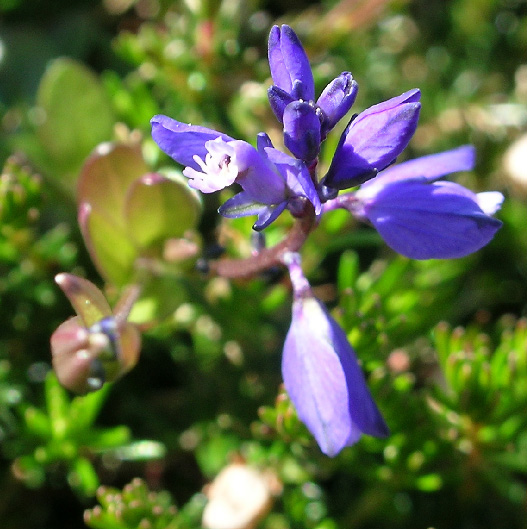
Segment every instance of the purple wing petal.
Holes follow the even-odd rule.
[[[247,143],[238,140],[231,143],[234,147],[236,154],[236,161],[239,167],[240,175],[237,181],[253,202],[270,205],[275,205],[281,203],[286,196],[286,185],[285,180],[280,173],[268,159],[266,152],[269,148],[263,147],[263,154]],[[264,145],[266,141],[264,137],[259,141],[259,145]]]
[[[388,245],[398,253],[414,259],[451,258],[463,257],[478,250],[489,243],[501,225],[500,221],[484,213],[478,204],[476,195],[460,185],[450,182],[438,182],[430,184],[423,180],[400,181],[390,184],[364,204],[365,215],[374,225]]]
[[[294,156],[302,160],[309,161],[314,160],[319,152],[321,140],[320,120],[316,114],[314,107],[305,102],[295,101],[286,107],[283,115],[284,135],[284,143]]]
[[[261,210],[258,214],[258,220],[254,223],[253,228],[256,231],[260,231],[264,229],[272,223],[285,209],[289,201],[285,200],[281,203],[276,205],[267,206]]]
[[[268,158],[275,166],[282,176],[286,184],[289,191],[290,198],[297,197],[305,197],[311,202],[315,209],[316,214],[319,214],[321,210],[321,202],[318,194],[305,163],[300,160],[297,160],[284,153],[273,148],[266,148],[265,151]]]
[[[389,167],[379,174],[377,178],[366,183],[363,188],[371,186],[383,186],[389,183],[416,178],[424,178],[431,182],[454,172],[463,171],[469,171],[473,169],[475,162],[475,148],[469,144],[455,149],[422,157],[408,161]]]
[[[286,389],[297,410],[299,417],[306,425],[315,437],[322,451],[329,456],[336,456],[343,447],[351,445],[358,440],[363,432],[384,437],[387,433],[387,428],[370,394],[352,348],[347,341],[345,335],[317,299],[311,297],[300,297],[294,301],[292,323],[285,342],[282,366],[282,372]]]
[[[402,95],[369,108],[360,114],[349,124],[340,141],[324,183],[328,186],[339,189],[344,189],[361,184],[392,163],[407,145],[415,131],[419,117],[420,105],[417,101],[420,95],[419,90],[412,90]]]
[[[336,124],[351,108],[356,98],[358,90],[358,85],[349,72],[343,72],[340,76],[336,78],[326,87],[317,101],[317,105],[322,112],[322,118],[323,138]]]
[[[271,73],[274,84],[292,96],[294,80],[301,81],[301,94],[296,94],[299,98],[309,101],[314,99],[314,82],[308,58],[295,32],[288,25],[282,25],[281,27],[275,26],[271,29],[269,40],[268,54]]]
[[[255,202],[246,192],[242,191],[226,201],[225,203],[221,205],[218,211],[221,215],[227,218],[236,218],[253,215],[258,215],[266,205],[264,204]]]
[[[179,122],[166,116],[160,115],[156,115],[151,119],[152,131],[152,136],[154,140],[162,150],[180,164],[199,170],[199,166],[193,158],[195,154],[200,158],[204,159],[208,151],[205,146],[206,142],[220,137],[225,141],[232,141],[232,138],[224,134],[205,127],[191,125]]]

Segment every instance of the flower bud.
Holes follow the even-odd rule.
[[[55,279],[76,310],[77,316],[69,319],[58,327],[51,338],[52,363],[58,379],[63,386],[76,393],[82,394],[100,389],[104,383],[113,381],[131,369],[137,362],[140,350],[140,333],[134,325],[126,321],[131,304],[126,302],[127,312],[113,315],[107,302],[100,290],[87,280],[68,274],[59,274]]]

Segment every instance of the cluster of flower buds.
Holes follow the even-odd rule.
[[[474,193],[458,184],[439,180],[451,173],[474,169],[475,150],[468,146],[393,165],[416,131],[420,110],[420,90],[414,89],[353,115],[341,136],[327,173],[321,176],[317,174],[318,158],[323,141],[335,126],[350,110],[356,99],[358,85],[349,72],[343,72],[331,82],[316,100],[314,79],[306,53],[294,31],[287,25],[273,27],[270,32],[268,55],[273,84],[267,91],[271,108],[283,127],[284,143],[291,155],[276,149],[267,134],[259,133],[255,146],[207,128],[183,123],[162,115],[152,117],[152,136],[162,150],[185,167],[183,172],[192,188],[209,194],[236,183],[243,189],[219,207],[219,214],[229,218],[257,215],[254,230],[264,230],[286,209],[299,220],[316,219],[333,209],[344,208],[359,220],[373,225],[388,245],[400,254],[417,259],[462,257],[480,249],[490,241],[502,224],[492,216],[500,207],[504,197],[498,192]],[[280,262],[289,268],[294,294],[292,323],[285,344],[282,368],[285,386],[300,418],[312,433],[324,453],[334,457],[343,447],[355,443],[362,433],[383,437],[388,429],[371,396],[356,358],[344,332],[313,293],[301,271],[298,240],[292,247],[286,242],[261,253],[262,268]],[[308,232],[316,225],[316,221],[302,224]],[[259,270],[252,258],[250,271]],[[236,269],[244,276],[243,266]]]

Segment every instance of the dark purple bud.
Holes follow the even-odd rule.
[[[274,84],[278,87],[296,98],[302,99],[306,101],[310,101],[314,100],[314,82],[308,58],[297,36],[290,26],[282,25],[281,27],[275,26],[270,30],[269,41],[268,54],[271,73]],[[293,94],[293,86],[295,81],[301,81],[301,86],[300,93]]]
[[[283,117],[284,133],[284,143],[289,150],[298,158],[307,162],[315,159],[318,155],[321,141],[320,122],[314,107],[305,102],[295,101],[286,107]]]
[[[351,108],[356,98],[358,90],[358,85],[349,72],[343,72],[340,76],[334,79],[324,90],[318,100],[316,105],[320,110],[322,114],[322,135],[323,139],[327,134],[336,124]]]
[[[274,85],[268,89],[268,97],[271,108],[278,120],[278,121],[283,122],[283,116],[285,109],[289,104],[296,99],[288,93]]]
[[[420,92],[416,89],[369,108],[352,120],[342,135],[329,170],[324,180],[325,185],[338,189],[344,189],[356,186],[368,180],[392,163],[395,159],[404,149],[413,135],[417,126],[420,108]]]

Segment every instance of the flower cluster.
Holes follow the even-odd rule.
[[[327,173],[321,177],[317,174],[318,158],[323,141],[334,127],[350,110],[356,99],[358,85],[349,72],[344,72],[327,85],[316,101],[314,79],[307,56],[297,36],[289,26],[273,27],[270,33],[268,55],[273,84],[268,91],[270,107],[283,127],[284,144],[291,154],[276,149],[267,134],[259,133],[255,146],[208,128],[182,123],[163,115],[151,119],[153,137],[162,150],[185,167],[183,172],[192,188],[209,194],[236,183],[243,189],[220,206],[219,213],[228,218],[256,215],[255,230],[263,230],[287,209],[295,218],[318,217],[336,208],[344,208],[359,220],[372,224],[389,246],[402,255],[417,259],[462,257],[478,250],[489,242],[502,224],[492,216],[499,208],[504,197],[497,192],[475,194],[459,184],[439,180],[452,172],[471,170],[474,165],[474,148],[468,146],[394,165],[395,160],[407,146],[417,127],[420,109],[420,91],[414,89],[353,115],[341,136]],[[324,453],[332,456],[357,441],[362,433],[378,436],[386,435],[388,430],[368,390],[354,352],[342,330],[313,294],[301,271],[297,249],[283,244],[275,258],[289,268],[294,294],[292,323],[285,344],[282,368],[285,385],[301,419],[313,434]]]

